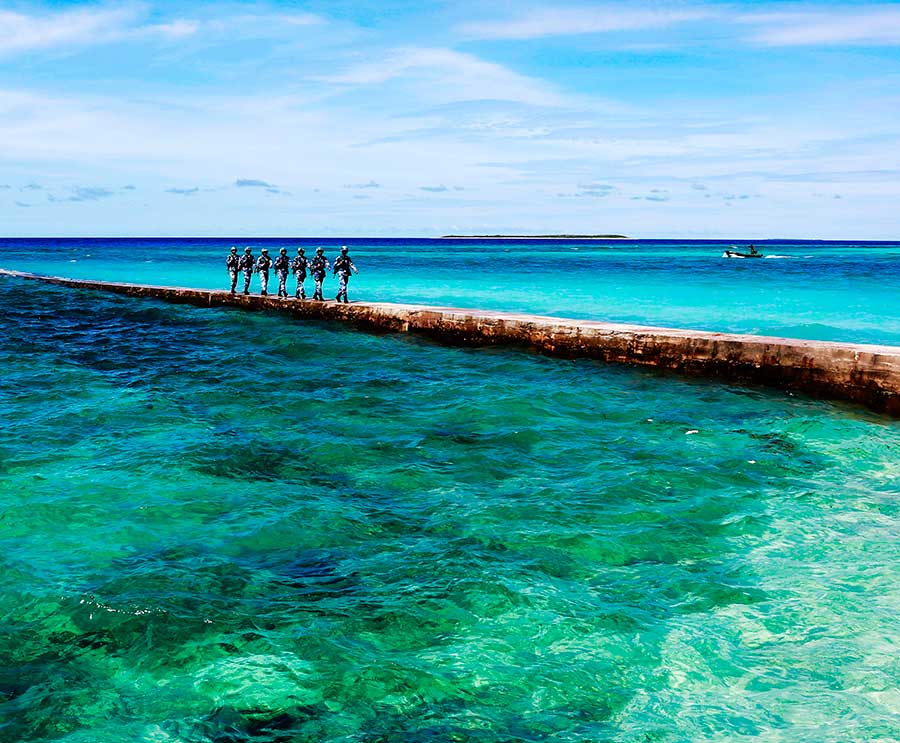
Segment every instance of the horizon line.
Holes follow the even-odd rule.
[[[379,236],[267,235],[69,235],[62,236],[55,235],[13,235],[0,237],[0,241],[7,240],[232,240],[236,241],[249,240],[333,241],[346,240],[429,240],[446,242],[456,240],[511,241],[519,240],[564,241],[577,241],[581,240],[627,242],[673,241],[694,242],[719,242],[726,241],[756,243],[777,242],[868,243],[900,243],[900,238],[865,238],[843,237],[838,238],[758,237],[666,237],[662,236],[650,237],[552,237],[538,235],[530,236],[475,236],[443,236],[425,235],[405,236],[401,235]]]

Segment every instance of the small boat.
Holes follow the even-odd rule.
[[[735,250],[725,250],[722,256],[724,258],[762,258],[765,256],[760,252],[756,251],[751,253],[740,252],[735,246],[731,246]]]

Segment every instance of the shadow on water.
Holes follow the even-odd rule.
[[[338,489],[348,489],[351,479],[345,474],[320,470],[307,452],[290,445],[282,444],[267,437],[236,431],[233,435],[214,435],[210,440],[195,442],[185,447],[178,456],[198,473],[228,480],[242,479],[254,482],[297,482],[306,485]]]

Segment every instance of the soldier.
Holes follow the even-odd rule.
[[[305,256],[305,250],[302,248],[298,248],[297,255],[291,262],[291,268],[297,281],[296,298],[306,299],[304,284],[307,274],[307,269],[310,263]]]
[[[286,283],[290,265],[290,260],[287,256],[287,252],[285,248],[281,248],[279,256],[275,260],[273,266],[279,281],[278,296],[286,298],[288,295],[286,288]]]
[[[309,265],[310,271],[315,283],[315,289],[313,299],[321,301],[324,300],[322,292],[322,283],[330,266],[329,262],[325,256],[323,248],[319,247],[316,252],[316,256],[311,260]]]
[[[235,295],[236,283],[237,285],[239,259],[237,255],[237,248],[233,246],[230,251],[230,253],[226,258],[226,265],[231,281],[230,293]]]
[[[243,271],[244,279],[244,287],[243,294],[248,296],[252,276],[255,264],[255,260],[250,247],[246,247],[244,251],[244,255],[239,258],[238,268]]]
[[[260,257],[256,260],[256,269],[260,278],[261,296],[267,296],[267,289],[269,277],[269,270],[272,264],[272,261],[268,254],[268,248],[262,248]]]
[[[339,276],[339,290],[336,299],[339,302],[349,303],[347,295],[347,288],[351,272],[359,274],[349,255],[347,246],[342,246],[340,255],[335,261],[333,266],[335,275]]]

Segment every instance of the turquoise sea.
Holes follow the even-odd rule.
[[[735,245],[746,248],[746,241],[699,242],[663,241],[532,241],[524,242],[396,239],[255,239],[49,240],[0,240],[0,267],[83,278],[209,288],[228,288],[223,259],[231,246],[269,249],[273,257],[283,246],[291,257],[301,245],[310,256],[321,245],[332,260],[345,243],[362,272],[351,280],[351,298],[531,312],[568,317],[783,336],[900,345],[900,243],[757,242],[766,258],[759,260],[724,260],[723,251]],[[327,297],[336,294],[336,282],[326,281]]]
[[[185,307],[0,278],[0,741],[196,743],[317,741],[634,741],[897,741],[900,728],[900,423],[852,406],[629,368],[540,357],[514,350],[446,348],[412,337],[370,335],[281,316]],[[761,243],[770,260],[730,261],[718,257],[730,243],[462,243],[431,241],[0,240],[1,267],[73,276],[192,286],[224,286],[222,261],[229,246],[349,246],[361,273],[351,284],[351,298],[498,308],[659,324],[900,345],[900,244]]]

